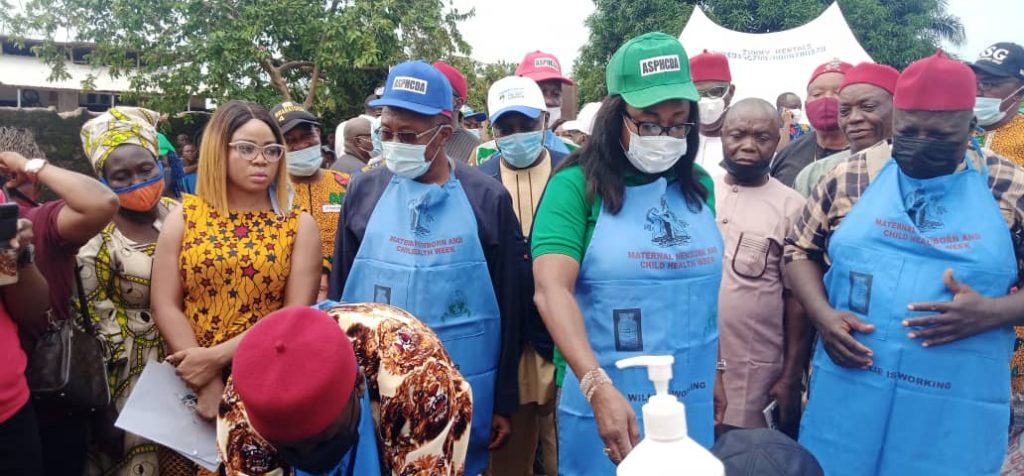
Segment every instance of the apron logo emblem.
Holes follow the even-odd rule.
[[[448,302],[445,313],[442,317],[444,319],[466,317],[470,316],[471,312],[467,304],[467,299],[464,293],[460,290],[456,290],[451,295]]]
[[[374,285],[373,303],[378,303],[391,305],[391,288],[389,287],[378,285]]]
[[[619,309],[613,310],[613,314],[615,335],[615,346],[617,351],[622,352],[639,352],[643,351],[642,326],[641,309],[637,308],[631,309]]]
[[[923,190],[917,189],[907,195],[904,199],[904,203],[907,204],[907,212],[909,217],[915,225],[921,231],[932,231],[944,227],[944,223],[941,218],[947,211],[944,207],[930,203]]]
[[[424,210],[424,201],[417,199],[409,201],[410,221],[410,231],[419,236],[424,236],[429,235],[431,231],[428,225],[434,221],[433,216]]]
[[[660,205],[660,209],[656,207],[649,208],[646,219],[645,230],[652,233],[652,243],[661,247],[668,247],[677,245],[690,243],[693,239],[686,231],[688,224],[680,219],[669,209],[666,196],[662,196]]]

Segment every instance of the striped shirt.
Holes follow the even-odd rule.
[[[829,239],[863,194],[870,182],[869,169],[880,168],[878,164],[869,165],[866,154],[862,151],[837,166],[820,180],[790,232],[785,248],[786,263],[806,259],[811,259],[826,265],[830,263],[827,253],[827,246]],[[986,149],[984,158],[989,170],[988,185],[1010,230],[1017,258],[1019,274],[1024,276],[1024,223],[1024,170],[1002,157]],[[982,159],[975,151],[968,151],[968,158],[980,169]]]

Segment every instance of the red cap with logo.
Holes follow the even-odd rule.
[[[867,62],[862,62],[847,72],[839,89],[840,92],[847,86],[855,84],[869,84],[880,88],[892,94],[895,90],[896,83],[900,75],[899,71],[892,67],[887,65]]]
[[[337,420],[349,401],[356,382],[357,364],[351,341],[335,320],[322,311],[303,306],[293,306],[269,314],[250,328],[238,345],[232,364],[232,379],[235,390],[243,402],[250,424],[262,437],[275,442],[297,442],[319,435]]]
[[[571,85],[575,84],[573,81],[563,76],[560,63],[554,55],[538,51],[534,51],[526,55],[515,71],[515,75],[529,78],[537,82],[556,79],[561,81],[564,84]]]
[[[728,59],[724,54],[718,53],[712,53],[705,49],[701,54],[697,55],[690,59],[691,77],[694,82],[705,81],[718,81],[731,82],[731,74]]]
[[[962,111],[974,109],[977,91],[976,76],[970,67],[959,61],[951,60],[940,49],[936,54],[916,61],[908,66],[900,76],[896,84],[894,95],[894,107],[903,110],[943,111]]]
[[[467,81],[461,72],[452,66],[444,62],[438,61],[432,65],[448,79],[454,93],[461,98],[466,98],[468,90]]]
[[[808,85],[824,73],[837,73],[845,75],[853,68],[853,65],[842,61],[838,59],[833,59],[828,62],[818,66],[814,71],[808,81]]]

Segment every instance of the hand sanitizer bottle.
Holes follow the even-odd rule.
[[[688,437],[684,405],[668,392],[672,375],[673,355],[662,356],[638,356],[617,361],[616,366],[620,369],[645,366],[656,391],[642,407],[645,436],[618,466],[617,476],[725,476],[724,465],[706,449]]]

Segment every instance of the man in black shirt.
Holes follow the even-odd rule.
[[[835,59],[816,68],[807,86],[807,101],[805,106],[808,118],[815,130],[791,143],[777,154],[772,163],[770,175],[791,188],[796,177],[806,165],[848,148],[847,140],[838,123],[838,90],[847,72],[852,69],[852,65]]]

